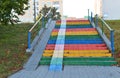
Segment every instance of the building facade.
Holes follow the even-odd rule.
[[[60,12],[61,15],[63,15],[63,0],[39,0],[39,9],[41,10],[44,5],[47,5],[49,7],[53,7],[57,8],[57,11]]]
[[[24,23],[25,21],[25,23],[28,22],[29,23],[30,22],[34,22],[35,18],[34,16],[36,16],[36,19],[38,15],[40,10],[41,10],[44,5],[47,5],[49,7],[53,7],[57,8],[57,11],[60,12],[61,15],[63,15],[63,4],[62,0],[29,0],[29,4],[30,8],[26,11],[25,10],[25,15],[21,16],[19,16],[20,21]]]
[[[120,20],[120,9],[119,11],[120,4],[120,0],[103,0],[102,5],[103,6],[102,11],[104,18],[104,19],[113,20]]]
[[[34,11],[33,0],[29,0],[28,6],[29,4],[30,8],[27,10],[26,10],[24,15],[20,15],[19,18],[19,20],[23,23],[29,23],[34,22]]]
[[[25,21],[25,23],[28,22],[34,22],[34,8],[35,10],[35,15],[38,16],[39,12],[45,4],[46,5],[49,7],[56,7],[58,12],[62,13],[60,14],[63,15],[63,0],[29,0],[29,4],[30,8],[25,12],[25,15],[21,16],[19,16],[20,20],[20,21],[24,23]],[[116,1],[110,0],[94,0],[94,14],[98,14],[99,16],[104,17],[104,19],[114,20],[115,19],[120,19],[120,15],[118,14],[120,14],[120,10],[118,10],[118,9],[120,5],[119,6],[120,0],[114,0]],[[35,1],[35,5],[34,7],[34,3]]]
[[[103,8],[102,5],[103,4],[102,1],[104,0],[94,0],[94,11],[95,13],[93,14],[97,14],[102,17],[103,16],[102,9]]]

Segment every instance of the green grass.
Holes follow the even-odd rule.
[[[115,30],[114,34],[115,42],[115,57],[116,57],[119,64],[120,66],[120,20],[107,20],[109,21],[105,21],[110,25],[111,28]]]
[[[114,36],[115,40],[114,38],[115,44],[114,42],[115,46],[115,56],[117,59],[119,63],[120,66],[120,20],[106,20],[106,22],[111,28],[115,30],[114,32]],[[110,34],[109,36],[110,33],[107,28],[103,25],[104,27],[104,33],[108,36],[106,37],[110,38]],[[99,25],[102,25],[100,22]],[[101,26],[101,28],[102,28],[102,27]]]
[[[4,25],[0,26],[0,78],[5,78],[14,72],[15,72],[21,69],[23,65],[30,55],[31,54],[26,54],[25,49],[26,51],[27,45],[27,35],[28,31],[32,25],[33,24],[19,24],[17,25],[16,25],[12,26],[14,25],[2,26]]]
[[[109,26],[116,31],[114,32],[115,44],[115,51],[116,53],[120,52],[120,46],[119,48],[120,44],[120,40],[119,42],[120,38],[120,20],[108,20],[106,21]],[[109,34],[111,33],[108,31],[109,30],[104,27],[104,31],[108,38],[111,36]]]
[[[110,20],[106,22],[111,25],[109,26],[116,31],[114,32],[115,34],[114,33],[115,41],[115,50],[116,52],[120,52],[120,20],[115,20],[117,21],[113,20],[115,21]]]

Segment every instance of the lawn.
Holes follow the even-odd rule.
[[[111,28],[115,30],[114,34],[115,40],[115,51],[116,57],[119,63],[120,66],[120,20],[108,20],[110,21],[106,21],[110,26]]]
[[[111,28],[115,30],[114,32],[115,42],[115,51],[116,53],[120,53],[120,20],[113,20],[115,21],[110,20],[109,21],[105,21],[110,25]]]
[[[114,28],[114,36],[115,40],[114,38],[115,42],[115,51],[116,53],[120,52],[120,46],[119,48],[120,44],[120,40],[119,42],[120,36],[120,20],[106,20],[106,22],[113,30]],[[103,31],[108,38],[110,39],[110,32],[107,27],[106,28],[104,24],[103,26]],[[99,23],[99,25],[101,28],[102,30],[102,23]]]
[[[116,42],[114,42],[115,48],[115,56],[117,59],[119,63],[120,66],[120,20],[106,20],[106,22],[113,30],[114,28],[114,39],[115,37],[114,41]],[[107,37],[109,38],[111,36],[109,34],[111,33],[109,31],[105,26],[104,24],[103,27],[104,30],[103,30]],[[102,30],[102,23],[99,23],[99,24],[101,27]]]
[[[28,54],[25,52],[27,47],[27,33],[30,28],[33,25],[31,24],[19,24],[17,25],[16,25],[12,26],[14,25],[2,26],[4,25],[0,26],[0,78],[6,78],[6,77],[14,72],[15,72],[21,69],[23,65],[30,55],[31,54]]]

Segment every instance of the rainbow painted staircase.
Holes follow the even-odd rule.
[[[64,65],[91,65],[104,66],[108,66],[117,64],[117,63],[114,58],[113,56],[112,58],[112,53],[110,51],[107,47],[105,43],[97,31],[95,27],[94,29],[93,27],[88,20],[67,20],[63,19],[62,21],[57,21],[56,24],[55,28],[53,29],[50,37],[43,54],[41,59],[39,63],[39,65],[50,65],[49,68],[49,70],[60,70],[60,71],[64,69]]]

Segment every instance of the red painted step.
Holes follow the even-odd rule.
[[[107,50],[107,47],[64,47],[64,50]],[[54,47],[48,47],[48,46],[44,49],[49,50],[54,50],[56,48]]]
[[[107,50],[107,47],[64,47],[64,50]]]
[[[62,20],[57,20],[56,23],[60,23],[61,21]]]
[[[68,47],[106,47],[106,44],[66,44],[63,46]],[[47,47],[55,47],[55,44],[47,44],[46,48]]]
[[[53,29],[52,32],[58,32],[60,30],[58,29]]]
[[[87,20],[65,20],[68,22],[90,22]]]

